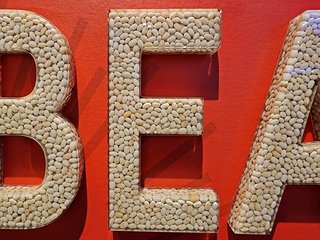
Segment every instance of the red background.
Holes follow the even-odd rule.
[[[1,0],[0,7],[4,9],[23,9],[35,12],[47,18],[65,34],[73,50],[77,72],[77,85],[64,113],[77,127],[81,136],[85,150],[85,170],[82,185],[76,198],[70,207],[60,219],[48,226],[39,229],[22,231],[8,230],[0,230],[0,239],[113,239],[117,240],[154,239],[255,239],[259,240],[270,239],[286,240],[311,239],[320,239],[320,186],[291,186],[286,189],[277,217],[277,223],[271,236],[246,236],[234,235],[227,226],[227,218],[249,151],[286,31],[290,20],[307,9],[320,9],[320,2],[315,0],[269,1],[228,0],[180,1],[165,0],[161,1],[98,0],[84,1],[48,1]],[[214,189],[220,197],[220,228],[218,234],[177,234],[155,233],[115,233],[108,230],[107,219],[107,118],[107,10],[119,8],[218,8],[222,10],[222,46],[216,56],[144,56],[142,60],[142,95],[147,96],[200,96],[205,99],[204,116],[204,133],[202,137],[142,137],[142,176],[144,186],[191,187],[209,187]],[[43,157],[36,144],[24,139],[16,139],[6,137],[1,139],[4,143],[4,183],[9,184],[25,184],[41,182],[44,171]],[[21,96],[31,91],[34,74],[31,61],[25,56],[7,56],[2,59],[3,75],[2,96]],[[20,154],[11,153],[19,146]],[[311,133],[308,139],[312,140]]]

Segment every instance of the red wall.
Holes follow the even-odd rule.
[[[85,148],[85,170],[83,182],[78,195],[72,205],[59,220],[50,225],[40,229],[24,231],[0,230],[0,239],[113,239],[117,240],[154,239],[250,239],[307,240],[320,238],[320,186],[291,186],[286,189],[277,217],[277,222],[274,232],[271,236],[244,236],[234,235],[227,226],[227,218],[247,157],[248,153],[289,22],[295,16],[308,9],[320,9],[320,0],[266,0],[262,1],[236,0],[152,1],[142,0],[132,1],[126,0],[48,1],[1,0],[0,7],[4,9],[23,9],[35,12],[47,18],[59,28],[66,36],[74,53],[77,71],[77,84],[72,97],[64,112],[78,127]],[[142,172],[145,186],[190,187],[209,187],[214,189],[220,197],[220,228],[218,234],[115,233],[109,231],[107,224],[107,116],[107,10],[119,8],[222,8],[222,45],[217,55],[211,56],[145,56],[142,63],[143,95],[150,96],[201,96],[205,98],[204,119],[204,136],[200,137],[145,137],[142,141]],[[37,183],[43,175],[43,160],[41,153],[31,154],[36,147],[31,144],[18,140],[28,154],[21,154],[21,160],[8,161],[17,155],[9,155],[5,162],[5,183]],[[3,61],[4,78],[23,79],[16,76],[21,58],[16,60]],[[6,139],[9,150],[11,140]],[[17,165],[32,166],[28,169]],[[25,67],[20,71],[26,71],[30,67]],[[4,85],[11,84],[4,80]]]

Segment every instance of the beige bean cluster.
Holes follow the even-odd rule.
[[[141,55],[143,51],[169,53],[203,53],[216,51],[220,45],[220,10],[198,10],[162,10],[152,11],[118,10],[109,12],[109,225],[112,230],[163,231],[191,232],[196,231],[217,231],[218,225],[218,200],[216,195],[211,189],[140,189],[140,135],[145,134],[202,134],[203,103],[201,99],[193,99],[140,98],[140,69]]]
[[[280,60],[272,82],[250,154],[229,219],[229,224],[235,233],[267,234],[271,232],[284,189],[287,184],[320,184],[320,143],[302,143],[301,138],[311,109],[317,136],[319,136],[320,112],[320,91],[317,86],[320,75],[320,11],[307,11],[297,17],[290,23],[289,28],[284,44]]]
[[[31,12],[12,10],[0,10],[0,53],[29,53],[34,59],[37,71],[36,84],[33,92],[27,96],[19,98],[0,98],[0,135],[18,135],[28,137],[38,142],[43,149],[46,163],[46,173],[42,184],[38,186],[0,186],[0,229],[24,229],[41,227],[50,223],[60,216],[64,210],[68,207],[75,196],[79,187],[82,170],[82,148],[80,139],[73,125],[63,118],[57,113],[69,98],[74,81],[74,74],[73,65],[69,48],[63,35],[47,20]]]

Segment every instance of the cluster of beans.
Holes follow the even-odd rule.
[[[317,136],[319,135],[320,93],[317,82],[320,76],[320,11],[306,11],[291,22],[289,28],[282,51],[281,57],[272,83],[251,151],[246,168],[242,177],[238,192],[230,214],[229,223],[235,233],[269,233],[272,228],[285,185],[290,184],[320,184],[320,145],[316,143],[300,143],[311,107]]]
[[[62,34],[47,20],[35,14],[23,11],[0,10],[0,53],[16,53],[27,52],[33,56],[37,70],[36,84],[32,93],[22,98],[0,98],[0,135],[20,135],[34,139],[41,145],[45,154],[46,168],[46,173],[42,184],[38,186],[0,186],[0,228],[35,228],[48,224],[57,218],[70,204],[77,192],[80,182],[82,167],[82,149],[79,137],[74,127],[57,113],[68,99],[73,85],[73,67],[69,48]]]
[[[141,134],[201,134],[203,126],[202,120],[203,104],[202,99],[172,99],[140,98],[140,71],[141,55],[143,51],[170,53],[202,53],[216,51],[220,45],[220,29],[221,23],[219,10],[196,10],[124,11],[110,11],[109,16],[109,225],[112,230],[165,231],[217,231],[218,223],[218,201],[216,195],[211,189],[140,189],[140,143],[139,139]]]

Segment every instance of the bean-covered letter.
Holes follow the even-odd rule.
[[[216,194],[211,189],[151,189],[147,188],[141,189],[140,182],[140,143],[139,139],[142,134],[190,134],[197,135],[202,133],[203,103],[201,99],[193,98],[168,99],[162,98],[140,98],[140,65],[142,52],[181,53],[197,53],[216,52],[220,45],[220,10],[193,10],[114,10],[109,13],[109,226],[113,230],[168,231],[207,231],[216,232],[218,227],[218,202]]]
[[[58,112],[68,100],[74,81],[74,69],[69,48],[63,35],[47,20],[31,12],[12,10],[0,10],[0,53],[28,53],[32,55],[36,65],[36,83],[33,91],[28,96],[17,98],[0,98],[0,135],[18,135],[28,137],[36,141],[44,151],[46,167],[44,181],[38,186],[0,186],[0,229],[24,229],[41,227],[50,223],[60,216],[69,205],[76,195],[80,182],[82,170],[82,146],[78,135],[73,125],[63,118]]]
[[[320,184],[320,142],[302,143],[302,138],[310,110],[311,110],[317,139],[320,135],[320,90],[318,84],[320,69],[320,11],[306,11],[291,21],[284,44],[278,66],[274,76],[251,150],[247,164],[242,177],[236,198],[229,217],[229,224],[235,233],[258,234],[271,233],[275,218],[285,186],[289,184]]]

